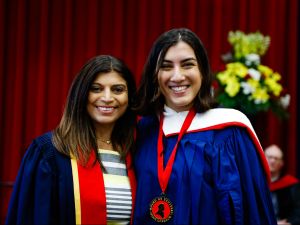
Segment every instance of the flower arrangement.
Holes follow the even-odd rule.
[[[280,117],[288,117],[287,109],[290,101],[290,95],[285,92],[280,82],[281,78],[281,75],[267,66],[261,64],[260,57],[265,54],[270,44],[270,36],[264,36],[259,32],[246,34],[240,31],[229,31],[228,40],[233,47],[232,52],[222,56],[223,61],[226,62],[225,69],[216,73],[216,79],[217,85],[214,92],[217,100],[222,106],[226,107],[235,108],[243,112],[248,115],[254,115],[261,111],[267,111],[271,109],[274,112]]]

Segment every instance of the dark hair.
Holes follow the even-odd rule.
[[[160,93],[157,75],[167,51],[170,47],[175,45],[182,40],[193,48],[202,76],[202,83],[199,92],[194,100],[194,105],[197,112],[203,112],[215,106],[215,102],[211,90],[211,85],[213,80],[213,76],[211,72],[206,51],[201,41],[197,35],[190,30],[185,28],[179,28],[170,30],[162,34],[154,43],[151,49],[143,70],[141,81],[137,94],[137,101],[135,108],[139,114],[144,115],[154,114],[163,110],[164,98]]]
[[[78,159],[85,163],[86,163],[92,150],[97,151],[96,135],[92,121],[87,111],[88,94],[91,86],[96,77],[101,73],[107,73],[113,71],[115,71],[123,77],[127,83],[128,93],[128,106],[125,112],[117,121],[112,132],[111,138],[114,149],[119,150],[123,159],[126,154],[134,148],[134,131],[136,122],[136,118],[135,114],[132,110],[133,99],[136,91],[135,81],[131,72],[121,60],[108,55],[100,55],[89,60],[81,69],[73,81],[66,101],[66,106],[63,115],[59,124],[53,133],[53,142],[58,151],[68,156],[73,155]],[[122,150],[116,148],[121,145]]]

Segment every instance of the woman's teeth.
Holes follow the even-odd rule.
[[[98,109],[102,111],[109,112],[113,111],[114,108],[112,107],[97,107]]]
[[[170,87],[173,91],[178,92],[180,92],[186,90],[188,86],[172,86],[174,87]]]

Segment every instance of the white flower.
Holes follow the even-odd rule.
[[[247,66],[251,66],[252,64],[257,65],[261,64],[260,63],[260,56],[257,54],[252,53],[245,56],[245,63]]]
[[[261,104],[265,102],[267,102],[260,99],[254,99],[254,103],[257,104]]]
[[[254,90],[253,87],[252,87],[246,82],[241,82],[241,86],[243,90],[243,94],[247,95],[253,93]]]
[[[251,68],[249,69],[248,70],[248,74],[255,80],[260,80],[261,76],[261,73],[258,71],[252,68]]]
[[[289,94],[285,94],[287,95],[281,97],[279,101],[281,102],[279,103],[283,106],[282,107],[286,109],[289,105],[290,104],[290,100],[291,98]]]

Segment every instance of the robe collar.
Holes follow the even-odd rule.
[[[253,142],[259,155],[262,165],[266,174],[267,180],[270,185],[271,181],[271,177],[269,167],[263,149],[257,136],[249,120],[243,113],[239,111],[234,109],[224,108],[215,108],[207,111],[203,113],[197,113],[192,122],[186,133],[199,132],[208,130],[212,130],[223,129],[227,127],[234,126],[245,128]],[[185,118],[188,113],[188,111],[177,112],[165,105],[164,108],[164,117],[163,131],[165,136],[178,135],[182,126],[183,122]]]
[[[203,113],[197,113],[186,133],[193,132],[210,128],[223,128],[224,126],[237,125],[243,126],[248,128],[253,134],[257,138],[256,134],[248,118],[244,114],[239,111],[234,109],[222,108],[214,108],[216,109],[211,109]],[[163,131],[166,136],[175,135],[179,133],[185,118],[188,113],[188,111],[177,112],[165,105],[164,108],[164,118]]]

